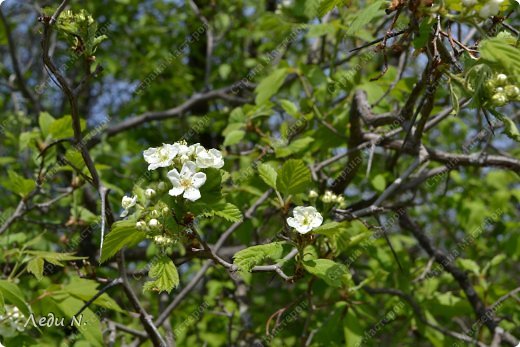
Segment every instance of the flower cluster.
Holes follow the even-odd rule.
[[[0,336],[7,337],[13,337],[16,333],[24,330],[24,325],[25,317],[16,306],[9,305],[5,305],[5,314],[0,316],[0,322],[3,322],[0,325]]]
[[[310,206],[305,207],[299,206],[294,208],[293,213],[293,217],[287,217],[287,224],[292,227],[296,229],[296,231],[302,234],[305,234],[314,229],[320,226],[323,222],[323,218],[321,214],[314,207]]]
[[[486,86],[487,90],[491,96],[491,102],[496,106],[502,106],[512,101],[516,101],[520,99],[520,88],[510,82],[508,76],[502,73],[495,76],[491,79],[486,82]]]
[[[147,170],[154,170],[158,168],[172,168],[166,175],[174,187],[167,192],[172,196],[177,196],[182,195],[186,199],[192,201],[198,200],[201,196],[199,189],[206,181],[206,173],[198,171],[199,169],[214,168],[218,169],[224,167],[224,161],[221,152],[216,149],[207,149],[197,143],[189,146],[183,141],[172,144],[164,144],[160,147],[153,147],[148,149],[143,152],[144,159],[149,165]],[[177,169],[180,168],[180,173]]]
[[[488,18],[492,16],[496,16],[500,11],[500,7],[504,0],[461,0],[466,9],[473,10],[477,5],[481,5],[480,9],[478,12],[480,17],[484,19]]]

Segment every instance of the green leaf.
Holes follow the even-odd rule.
[[[3,299],[14,305],[27,317],[29,317],[31,312],[29,305],[26,303],[25,298],[22,292],[16,284],[4,280],[0,280],[0,291],[3,295]]]
[[[280,103],[285,112],[291,116],[297,118],[298,114],[298,109],[296,105],[292,102],[288,100],[280,100]]]
[[[26,179],[15,172],[16,171],[8,170],[8,176],[9,180],[4,182],[3,186],[9,190],[20,195],[20,196],[25,197],[31,192],[33,191],[36,185],[35,181],[30,179]]]
[[[3,295],[1,291],[0,292],[0,315],[4,315],[6,311],[5,308],[5,303]]]
[[[54,119],[49,113],[45,112],[41,112],[38,119],[39,125],[40,128],[44,138],[46,138],[49,134],[49,130],[51,126],[55,121],[55,117]]]
[[[457,259],[457,263],[462,269],[470,271],[478,275],[480,272],[480,268],[478,264],[473,260],[469,259],[465,259],[459,258]]]
[[[341,4],[342,4],[343,0],[322,0],[319,5],[318,10],[318,16],[322,17],[323,16],[332,10],[337,6]]]
[[[282,85],[285,79],[288,74],[288,69],[284,68],[281,68],[274,71],[268,76],[261,81],[256,88],[255,91],[257,95],[255,101],[256,105],[261,104],[269,100],[272,96],[276,94]]]
[[[346,345],[346,347],[363,346],[362,345],[364,330],[360,323],[361,320],[357,316],[354,310],[349,309],[346,314],[343,320],[343,327]]]
[[[381,174],[379,174],[374,177],[371,182],[372,185],[377,191],[382,192],[385,190],[386,186],[386,182],[385,177]]]
[[[146,237],[143,231],[139,231],[135,228],[136,220],[125,220],[119,221],[113,224],[110,233],[105,237],[102,249],[102,255],[100,260],[101,264],[113,256],[124,247],[130,247],[139,243]]]
[[[99,290],[99,283],[92,280],[85,279],[77,277],[75,277],[65,286],[64,286],[62,291],[85,302],[90,301],[94,296],[98,294]],[[108,294],[104,293],[98,297],[93,303],[95,305],[119,312],[124,312],[115,301]]]
[[[262,264],[266,259],[270,259],[275,261],[281,259],[283,254],[285,242],[275,242],[267,244],[254,246],[242,250],[238,252],[234,255],[234,263],[240,271],[250,272],[254,266]]]
[[[86,308],[82,313],[82,315],[74,316],[84,305],[83,301],[68,295],[64,300],[54,300],[57,306],[68,319],[68,324],[72,323],[85,338],[91,346],[103,346],[103,341],[100,322],[97,316],[90,308]]]
[[[383,13],[381,8],[384,3],[385,2],[381,0],[377,0],[370,5],[356,13],[356,15],[353,21],[350,25],[347,31],[347,35],[354,35],[366,25],[371,22],[380,14]]]
[[[345,266],[328,259],[316,259],[312,260],[304,261],[303,264],[306,271],[315,276],[322,279],[329,285],[333,287],[341,287],[342,283],[342,277],[348,273]]]
[[[246,134],[244,130],[233,130],[228,133],[225,137],[224,143],[223,144],[224,146],[228,146],[233,145],[238,143],[244,138],[245,134]]]
[[[72,126],[72,116],[68,115],[61,118],[57,119],[49,126],[48,131],[51,136],[56,139],[65,138],[74,136],[74,132]]]
[[[494,115],[503,122],[504,126],[504,133],[510,138],[516,141],[516,142],[520,142],[520,133],[516,125],[513,120],[506,116],[495,110],[490,110],[493,114]]]
[[[305,137],[296,140],[292,142],[287,146],[280,146],[276,148],[275,149],[275,153],[277,158],[283,158],[302,151],[308,147],[309,145],[315,141],[314,138],[310,137]]]
[[[27,271],[32,274],[39,280],[43,279],[44,261],[44,259],[40,257],[36,257],[34,258],[28,262],[27,267]]]
[[[39,251],[27,250],[26,252],[27,254],[42,258],[44,260],[54,265],[63,267],[64,265],[61,261],[68,261],[86,259],[86,257],[81,257],[73,255],[76,253],[63,253],[43,251]]]
[[[151,291],[149,290],[160,292],[165,291],[169,293],[174,288],[178,286],[179,282],[179,278],[177,270],[174,264],[170,258],[166,256],[160,256],[155,258],[151,267],[149,271],[149,276],[155,280],[146,282],[143,288],[144,291]]]
[[[520,75],[520,61],[518,58],[520,55],[520,48],[509,45],[506,40],[499,38],[491,38],[482,41],[479,46],[481,58],[489,62],[500,66],[505,71],[514,76]]]
[[[302,160],[290,159],[284,163],[282,167],[278,172],[277,183],[276,185],[279,191],[286,195],[293,194],[301,193],[307,191],[309,188],[309,186],[312,182],[310,171],[306,166]]]
[[[242,220],[242,215],[239,209],[234,205],[230,203],[221,203],[216,205],[207,205],[210,209],[200,214],[201,217],[211,217],[215,216],[220,217],[230,222],[236,222]]]
[[[270,165],[263,163],[258,166],[258,171],[261,179],[270,187],[276,189],[277,173],[275,169]]]

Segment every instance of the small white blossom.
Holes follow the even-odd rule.
[[[222,168],[224,165],[224,161],[221,152],[216,149],[212,149],[206,150],[204,147],[200,146],[196,148],[195,157],[196,155],[196,163],[199,168]]]
[[[192,156],[198,144],[190,145],[192,146],[187,146],[185,142],[177,142],[173,145],[177,152],[177,157],[181,164],[183,164],[188,161],[191,160],[191,156]]]
[[[160,147],[152,147],[144,151],[143,155],[146,162],[149,163],[148,170],[154,170],[160,167],[167,167],[171,165],[174,159],[178,153],[179,149],[173,145],[169,144],[164,144]]]
[[[156,191],[154,189],[150,188],[149,188],[145,190],[145,195],[148,199],[152,198],[156,195]]]
[[[122,206],[124,210],[121,214],[120,217],[124,217],[129,214],[129,209],[134,206],[135,206],[137,199],[137,195],[132,196],[134,197],[124,196],[122,199],[121,206]]]
[[[160,222],[156,219],[155,218],[151,219],[148,223],[148,226],[153,229],[155,229],[159,227],[160,226]]]
[[[136,229],[140,231],[145,231],[147,226],[145,222],[141,220],[136,223]]]
[[[183,194],[183,197],[189,200],[194,201],[198,200],[201,196],[199,189],[206,181],[206,175],[201,172],[196,172],[196,164],[188,160],[183,166],[180,173],[175,169],[169,171],[167,175],[173,186],[173,188],[169,190],[169,195],[176,196]]]
[[[310,190],[308,196],[310,198],[316,198],[318,197],[318,193],[314,190]]]
[[[479,1],[475,0],[462,0],[462,1],[464,5],[469,7],[470,6],[476,5],[475,4]]]
[[[299,206],[294,208],[293,213],[293,217],[286,218],[288,225],[296,229],[300,234],[305,234],[321,225],[323,221],[323,217],[314,207],[310,206],[306,207]]]
[[[337,197],[336,195],[331,192],[332,191],[327,190],[323,196],[322,199],[323,202],[328,203],[335,202]]]

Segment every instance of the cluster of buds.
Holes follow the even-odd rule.
[[[520,100],[520,88],[515,85],[510,83],[507,75],[500,73],[495,76],[491,79],[486,82],[486,86],[487,90],[491,96],[491,101],[494,106],[502,106],[510,102]]]
[[[325,203],[329,203],[336,204],[340,206],[346,205],[345,204],[345,200],[343,196],[337,195],[335,194],[331,191],[327,190],[321,198],[321,200]],[[314,190],[311,190],[307,196],[311,199],[315,199],[319,197],[319,193]]]
[[[157,245],[165,247],[170,245],[174,243],[175,241],[175,240],[167,236],[163,235],[156,235],[158,236],[154,236],[153,240]]]

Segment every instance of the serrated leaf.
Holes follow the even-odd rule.
[[[275,148],[275,153],[277,158],[284,158],[293,154],[299,153],[300,152],[306,149],[309,145],[315,141],[314,138],[310,137],[304,137],[291,142],[290,144],[286,146],[282,146]]]
[[[263,163],[258,166],[258,170],[260,177],[266,184],[272,188],[276,189],[277,172],[276,171],[272,166],[264,163]]]
[[[20,196],[25,197],[31,192],[32,192],[36,185],[35,181],[31,179],[26,179],[15,172],[16,171],[8,170],[8,180],[4,182],[3,186],[9,190],[20,195]]]
[[[278,191],[282,192],[282,193],[287,195],[291,194],[295,194],[304,192],[308,190],[309,186],[312,182],[310,171],[306,166],[302,160],[290,159],[283,164],[282,168],[278,171],[277,184],[276,184]]]
[[[345,315],[343,319],[343,328],[346,346],[347,347],[362,346],[364,330],[360,323],[360,319],[357,316],[354,310],[349,309]]]
[[[27,263],[27,271],[32,274],[39,280],[43,279],[44,261],[41,257],[35,257]]]
[[[223,218],[228,221],[232,222],[236,222],[242,220],[242,214],[240,210],[234,205],[230,203],[225,203],[225,205],[215,211],[214,215]]]
[[[276,94],[282,85],[289,71],[285,68],[281,68],[274,71],[268,76],[263,79],[258,85],[255,90],[257,95],[254,102],[258,105],[263,103],[269,100],[272,96]]]
[[[25,298],[22,292],[16,284],[4,280],[0,280],[0,291],[3,295],[3,299],[14,305],[27,317],[31,316],[30,315],[30,306],[26,303]]]
[[[345,266],[328,259],[316,259],[312,260],[304,261],[303,264],[306,271],[315,276],[322,279],[329,285],[333,287],[341,287],[342,283],[342,277],[347,274],[347,270]]]
[[[63,261],[68,261],[86,259],[86,257],[75,256],[74,253],[61,253],[44,251],[40,251],[28,250],[26,253],[40,258],[54,265],[64,267]]]
[[[517,56],[520,56],[520,48],[509,45],[505,40],[499,38],[491,38],[482,41],[479,46],[481,58],[501,67],[504,71],[508,71],[511,75],[516,76],[520,75],[520,61]]]
[[[457,261],[457,263],[462,269],[470,271],[478,275],[480,272],[480,268],[478,264],[473,260],[472,259],[468,259],[458,258]]]
[[[285,100],[280,100],[280,103],[285,112],[295,118],[298,116],[298,109],[296,105],[292,102],[284,99]]]
[[[72,126],[72,116],[68,115],[61,118],[55,120],[48,128],[48,132],[52,137],[56,139],[72,137],[74,133]]]
[[[283,254],[285,242],[274,242],[269,244],[259,245],[253,246],[242,250],[238,252],[233,256],[234,260],[234,264],[238,267],[240,271],[249,272],[253,269],[254,266],[262,264],[265,260],[270,259],[275,261],[281,258]]]
[[[318,10],[318,14],[321,18],[323,16],[332,10],[343,2],[342,0],[322,0],[319,5]]]
[[[105,237],[102,249],[102,255],[100,260],[101,264],[113,256],[124,247],[130,247],[142,241],[145,237],[144,232],[137,230],[135,226],[136,220],[122,220],[113,224],[110,233]]]
[[[178,286],[179,282],[179,278],[177,270],[174,264],[170,258],[166,256],[160,256],[155,259],[149,271],[149,277],[154,278],[155,280],[146,282],[143,288],[143,291],[155,291],[160,292],[165,291],[169,293],[174,288]]]

